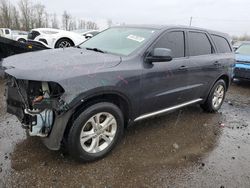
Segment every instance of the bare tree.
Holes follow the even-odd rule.
[[[77,24],[75,19],[71,19],[69,25],[69,30],[71,31],[72,30],[76,30],[77,28]]]
[[[27,31],[31,29],[32,26],[33,28],[34,23],[33,19],[30,18],[33,18],[32,5],[30,1],[31,0],[20,0],[19,3],[19,7],[21,14],[21,23],[24,29]]]
[[[35,24],[34,24],[36,28],[44,27],[45,26],[46,18],[46,13],[45,6],[40,3],[35,4],[32,8],[34,13],[34,16]]]
[[[16,7],[15,6],[11,6],[11,13],[12,17],[11,15],[12,19],[12,27],[10,28],[18,30],[21,29],[20,26],[20,24],[19,13]]]
[[[50,24],[50,15],[46,12],[45,11],[44,25],[45,28],[51,27]]]
[[[90,29],[97,30],[98,28],[97,24],[95,22],[89,21],[86,23],[86,29]]]
[[[78,29],[86,29],[86,24],[85,20],[80,19],[79,21],[78,19]]]
[[[21,29],[27,31],[34,28],[45,27],[59,28],[59,22],[56,14],[48,14],[44,5],[40,3],[33,4],[31,0],[18,0],[18,6],[13,5],[7,0],[0,0],[0,27],[4,27],[12,29]],[[96,23],[92,21],[86,21],[82,19],[76,21],[76,19],[72,19],[72,16],[65,10],[62,16],[62,28],[66,30],[83,29],[99,29]],[[108,25],[111,26],[112,24],[112,20],[108,20]]]
[[[58,29],[59,27],[57,16],[55,13],[52,15],[51,24],[52,28]]]
[[[68,13],[66,12],[68,11],[64,11],[63,16],[62,14],[62,19],[63,29],[68,30],[69,30],[69,26],[71,18],[71,15]]]
[[[11,13],[10,7],[10,3],[8,1],[4,0],[0,0],[0,19],[2,27],[5,27],[10,28],[12,24]]]

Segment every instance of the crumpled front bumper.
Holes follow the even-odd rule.
[[[27,109],[27,103],[25,106],[25,101],[27,100],[28,96],[26,92],[25,91],[25,85],[19,84],[17,80],[14,78],[11,79],[7,79],[6,89],[7,111],[9,113],[16,116],[23,125],[23,127],[28,129],[32,132],[32,126],[34,121],[38,122],[37,118],[35,118],[36,115],[32,116],[32,114],[28,115],[26,111]],[[60,149],[62,140],[63,140],[64,132],[74,109],[70,109],[60,108],[59,107],[60,113],[55,113],[53,119],[53,124],[49,132],[46,136],[42,137],[42,140],[47,147],[52,150],[58,150]],[[48,109],[52,110],[51,105],[47,103]],[[39,114],[36,116],[41,117],[42,112],[39,116]],[[40,104],[40,106],[43,106],[47,104],[45,103],[44,105]],[[56,106],[58,105],[53,105]],[[37,108],[40,109],[42,108]]]

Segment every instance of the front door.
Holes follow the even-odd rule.
[[[187,81],[189,74],[187,67],[188,60],[186,57],[185,32],[181,30],[172,30],[163,34],[157,41],[153,46],[152,49],[157,48],[167,48],[172,50],[173,60],[168,62],[164,62],[144,63],[144,68],[142,78],[142,94],[141,114],[145,114],[165,109],[167,108],[181,103],[181,99],[179,98],[186,89]]]

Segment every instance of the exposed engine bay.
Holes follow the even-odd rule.
[[[22,124],[24,128],[29,130],[30,137],[31,136],[47,137],[51,130],[54,122],[55,116],[59,115],[65,108],[64,102],[59,98],[64,92],[63,88],[59,84],[52,82],[26,81],[28,80],[18,80],[11,76],[7,76],[7,85],[6,89],[7,103],[7,112],[11,114],[16,115]]]

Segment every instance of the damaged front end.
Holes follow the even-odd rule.
[[[22,124],[24,128],[28,129],[31,136],[48,137],[51,131],[56,118],[58,116],[63,112],[66,111],[67,106],[61,98],[60,98],[64,92],[64,90],[59,84],[52,82],[45,82],[24,80],[20,80],[8,75],[7,78],[7,86],[6,90],[7,102],[7,112],[14,115],[19,119]]]

